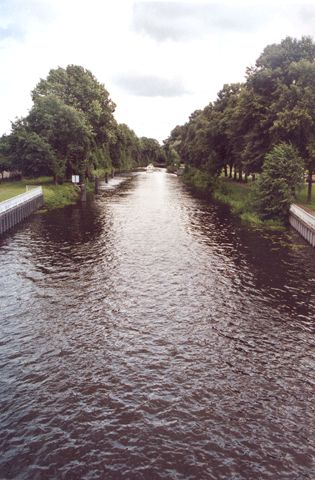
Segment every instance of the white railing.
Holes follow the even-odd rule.
[[[20,194],[2,202],[0,202],[0,213],[1,213],[5,212],[22,204],[26,202],[43,194],[41,185],[40,187],[35,187],[30,190],[29,189],[26,193]]]
[[[290,212],[294,215],[295,215],[299,218],[311,228],[315,230],[315,215],[313,215],[302,208],[295,204],[292,204],[290,208]]]

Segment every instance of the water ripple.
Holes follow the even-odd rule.
[[[314,365],[315,271],[314,252],[292,231],[280,233],[251,230],[241,225],[226,209],[193,197],[175,176],[158,172],[136,176],[115,194],[105,195],[85,207],[75,207],[36,216],[0,240],[0,263],[2,270],[0,282],[1,319],[0,342],[0,415],[1,437],[0,478],[25,480],[48,479],[117,479],[310,480],[314,479]]]

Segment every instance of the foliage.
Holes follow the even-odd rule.
[[[214,180],[213,176],[203,170],[198,169],[194,167],[190,167],[185,169],[185,171],[183,175],[183,179],[186,184],[194,189],[198,193],[202,195],[207,195],[212,193],[214,186]]]
[[[61,185],[55,185],[51,183],[43,186],[43,191],[45,202],[45,208],[48,210],[59,208],[72,204],[76,203],[78,199],[78,190],[74,185],[68,182]]]
[[[224,203],[228,204],[230,206],[233,213],[242,214],[254,214],[254,210],[252,208],[252,189],[250,184],[243,184],[237,183],[220,178],[213,193],[213,197],[217,200]]]
[[[161,147],[158,141],[152,138],[145,137],[141,137],[140,139],[141,161],[142,165],[147,165],[150,163],[165,163],[166,159],[164,150]]]
[[[4,134],[0,139],[0,173],[3,177],[3,171],[8,171],[12,169],[12,164],[11,160],[9,156],[9,148],[8,137]]]
[[[90,71],[76,65],[70,65],[65,68],[51,69],[46,79],[42,79],[32,92],[33,105],[28,115],[12,124],[12,132],[4,141],[0,142],[0,171],[7,167],[8,163],[18,169],[25,175],[53,174],[56,182],[70,179],[72,174],[78,174],[82,177],[91,177],[92,173],[109,171],[113,168],[120,170],[128,170],[138,166],[165,159],[165,154],[158,142],[154,139],[140,138],[126,124],[118,124],[113,115],[115,106],[104,86],[93,75]],[[2,155],[1,144],[7,144],[6,156]]]
[[[53,95],[42,96],[37,98],[25,122],[28,129],[33,132],[41,136],[51,147],[55,155],[55,161],[53,165],[53,171],[54,175],[63,177],[65,173],[68,179],[73,173],[83,175],[88,174],[88,160],[93,138],[91,127],[88,123],[83,113],[71,106],[67,105],[57,97]]]
[[[167,153],[174,149],[185,164],[204,171],[213,176],[220,176],[222,170],[228,175],[241,181],[249,175],[258,174],[263,170],[266,155],[273,147],[282,142],[290,143],[296,148],[304,163],[304,168],[308,170],[308,201],[311,201],[312,175],[315,168],[315,45],[311,37],[303,37],[299,40],[287,37],[278,44],[268,45],[257,60],[255,66],[247,69],[246,80],[243,84],[226,84],[219,92],[215,101],[210,103],[202,110],[198,110],[192,113],[187,123],[181,126],[176,126],[164,143]]]
[[[49,175],[53,174],[56,158],[52,148],[46,140],[33,131],[30,131],[19,124],[19,127],[14,129],[13,133],[9,137],[9,147],[11,155],[12,168],[21,172],[25,176],[30,176]]]
[[[65,68],[51,69],[46,79],[41,79],[33,91],[31,96],[35,104],[40,98],[52,96],[56,97],[62,102],[80,112],[84,115],[93,133],[96,145],[102,145],[105,143],[109,143],[115,132],[115,121],[113,115],[115,109],[115,105],[109,97],[109,93],[105,88],[93,75],[90,71],[76,65],[69,65]]]
[[[27,187],[31,185],[40,185],[43,187],[43,191],[45,202],[45,209],[49,210],[62,207],[76,202],[78,198],[78,192],[76,187],[70,183],[65,183],[62,185],[54,185],[52,177],[37,177],[39,178],[26,179],[18,181],[11,181],[0,183],[0,201],[3,201],[17,195],[25,192]]]
[[[266,154],[262,173],[259,178],[256,185],[256,207],[258,212],[263,219],[274,218],[279,218],[282,220],[287,220],[291,203],[295,200],[297,191],[301,186],[303,182],[303,160],[298,154],[297,150],[290,144],[283,143],[274,146],[270,153]]]

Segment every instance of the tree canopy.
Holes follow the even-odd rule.
[[[33,105],[28,115],[12,124],[12,134],[0,138],[0,165],[19,170],[23,175],[34,176],[43,174],[54,175],[56,181],[62,181],[75,173],[83,177],[91,175],[92,171],[111,168],[128,169],[154,161],[165,154],[156,139],[140,138],[126,124],[118,124],[114,117],[115,105],[104,85],[99,82],[90,71],[76,65],[70,65],[65,68],[51,69],[46,79],[41,79],[31,94]]]
[[[305,168],[309,173],[309,199],[311,192],[313,171],[315,166],[315,45],[311,37],[303,37],[299,40],[288,37],[279,43],[267,46],[257,60],[255,66],[247,69],[245,82],[241,84],[226,84],[219,92],[215,101],[208,104],[204,109],[194,112],[185,125],[175,127],[168,138],[164,142],[168,149],[175,149],[182,160],[188,165],[205,170],[217,176],[224,169],[227,175],[230,166],[230,175],[238,176],[260,173],[263,168],[266,156],[276,145],[282,142],[291,143],[303,159]]]

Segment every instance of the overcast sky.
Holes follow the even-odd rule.
[[[78,64],[88,69],[105,85],[117,107],[115,115],[119,122],[126,123],[140,136],[148,136],[163,140],[177,124],[184,124],[192,112],[214,100],[224,83],[243,81],[246,67],[253,64],[266,45],[279,42],[288,35],[299,38],[303,35],[311,35],[315,40],[315,7],[314,0],[289,1],[267,0],[260,2],[254,0],[240,2],[234,1],[218,2],[209,1],[88,0],[0,0],[0,134],[10,131],[10,121],[26,114],[31,105],[30,92],[41,78],[45,78],[50,69],[71,64]]]

